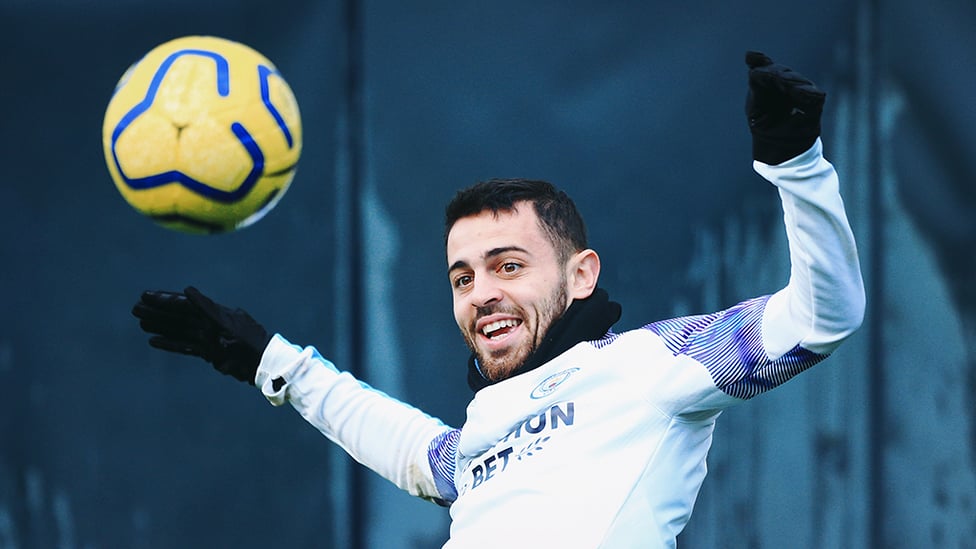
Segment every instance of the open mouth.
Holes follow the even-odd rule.
[[[481,328],[481,333],[490,340],[502,339],[522,324],[522,321],[518,319],[504,319],[488,323]]]

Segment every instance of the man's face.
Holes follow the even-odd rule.
[[[564,313],[570,301],[567,265],[559,262],[554,245],[541,227],[533,206],[529,202],[516,203],[517,210],[495,214],[489,211],[458,220],[451,229],[447,241],[448,274],[452,285],[455,319],[467,344],[477,356],[484,375],[492,381],[507,378],[539,345],[552,323]]]

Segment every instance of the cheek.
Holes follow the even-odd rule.
[[[466,320],[464,313],[465,309],[458,304],[455,299],[454,310],[454,317],[456,322],[459,327],[463,330],[468,323],[467,318]]]

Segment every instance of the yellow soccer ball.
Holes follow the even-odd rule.
[[[106,109],[103,125],[103,148],[108,168],[115,185],[129,204],[164,227],[190,233],[219,233],[232,231],[255,223],[271,210],[285,194],[294,176],[302,147],[302,132],[299,108],[292,90],[273,64],[257,51],[241,43],[211,36],[186,36],[156,46],[123,74]]]

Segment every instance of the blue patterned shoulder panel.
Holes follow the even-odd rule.
[[[457,492],[454,480],[457,451],[461,432],[460,429],[453,429],[440,434],[432,440],[428,448],[428,459],[433,475],[436,487],[441,497],[435,500],[439,505],[448,506],[457,498]]]
[[[827,357],[807,350],[798,345],[778,359],[771,361],[767,358],[763,345],[761,330],[763,311],[770,296],[764,296],[742,302],[726,310],[706,315],[689,316],[655,322],[642,327],[657,334],[675,356],[683,354],[695,359],[706,367],[717,387],[731,396],[743,399],[751,398],[783,383]]]

